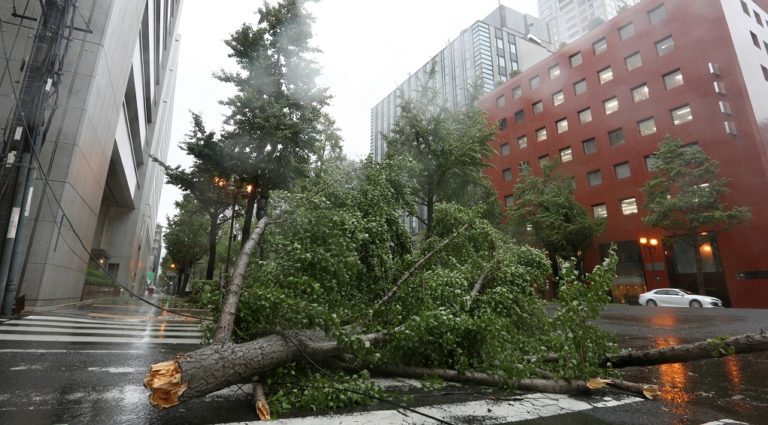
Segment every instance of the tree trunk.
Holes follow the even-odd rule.
[[[256,200],[258,195],[256,190],[252,190],[249,194],[246,203],[246,207],[244,211],[244,218],[242,231],[241,236],[241,249],[245,244],[250,234]]]
[[[426,207],[427,213],[426,222],[425,241],[431,239],[433,232],[434,210],[434,197],[430,189],[427,194],[427,198]]]
[[[621,368],[633,366],[647,366],[723,357],[729,355],[768,351],[768,334],[762,333],[760,334],[748,334],[729,338],[721,340],[717,339],[711,339],[706,341],[643,351],[628,351],[610,355],[601,361],[601,367]]]
[[[151,390],[150,401],[156,407],[167,408],[235,384],[250,381],[252,376],[257,376],[278,367],[306,358],[316,361],[326,357],[340,353],[340,348],[335,340],[331,340],[316,332],[294,332],[281,335],[271,335],[243,344],[215,344],[190,353],[177,355],[176,359],[152,365],[144,380],[144,386]],[[382,332],[363,336],[365,341],[374,344],[381,342],[385,336]]]
[[[552,278],[552,297],[557,298],[559,286],[559,282],[560,268],[558,259],[556,255],[550,251],[549,254],[549,259],[551,264],[553,280]]]
[[[206,272],[206,280],[212,280],[214,276],[216,257],[216,250],[218,231],[218,215],[209,214],[210,225],[208,235],[208,260]]]

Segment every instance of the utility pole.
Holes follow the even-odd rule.
[[[15,108],[11,126],[3,143],[1,155],[7,166],[2,168],[2,179],[8,182],[15,182],[12,200],[5,194],[0,195],[0,207],[5,211],[10,211],[0,261],[0,298],[3,315],[11,315],[19,282],[16,276],[20,267],[20,257],[23,244],[19,239],[23,234],[34,175],[35,161],[45,139],[46,125],[46,110],[51,98],[57,89],[59,81],[57,70],[61,45],[68,15],[72,9],[72,0],[46,0],[41,2],[43,7],[32,47],[18,94],[14,94]],[[20,163],[15,161],[20,157]]]

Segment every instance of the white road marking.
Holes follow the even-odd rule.
[[[163,331],[149,331],[138,329],[134,330],[112,329],[76,329],[57,327],[16,326],[0,328],[0,335],[5,331],[21,331],[37,333],[73,333],[96,334],[124,335],[143,336],[193,337],[197,337],[201,336],[201,332],[177,332],[167,333]]]
[[[416,410],[450,422],[460,419],[462,423],[477,422],[486,425],[514,422],[587,410],[598,407],[606,401],[592,403],[556,394],[533,393],[520,396],[520,401],[501,401],[487,400],[419,407]],[[400,425],[435,424],[433,420],[406,410],[382,410],[342,415],[317,416],[275,420],[270,422],[276,425],[362,425],[379,424]],[[642,401],[641,398],[629,396],[614,396],[615,405]],[[243,425],[257,425],[261,422],[239,422]]]
[[[90,342],[113,343],[132,343],[137,344],[148,343],[171,344],[191,344],[196,345],[202,343],[201,339],[193,338],[138,338],[91,336],[46,335],[26,335],[0,334],[0,340],[17,341],[65,342]]]
[[[150,323],[146,323],[142,324],[138,323],[134,324],[131,323],[127,324],[117,322],[113,324],[93,323],[71,322],[44,320],[25,319],[23,320],[6,322],[4,326],[38,325],[49,326],[93,328],[110,328],[133,329],[143,329],[147,328],[160,329],[171,331],[191,331],[198,330],[200,326],[184,325],[169,325]]]
[[[104,353],[146,353],[142,350],[81,350],[47,349],[0,349],[0,353],[95,353],[99,354]]]
[[[149,367],[144,368],[130,367],[90,367],[86,370],[96,372],[119,373],[130,373],[145,372]]]
[[[150,322],[135,320],[137,321],[121,320],[117,321],[99,320],[60,316],[48,316],[42,315],[40,316],[34,315],[32,316],[25,317],[20,320],[42,320],[64,322],[98,323],[100,324],[119,325],[128,325],[132,324],[139,325],[143,325],[148,323],[159,326],[164,324],[170,327],[192,327],[196,328],[198,324],[186,324],[162,322]]]

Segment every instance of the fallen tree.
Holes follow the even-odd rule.
[[[729,355],[768,351],[768,334],[761,333],[759,334],[748,334],[726,338],[715,338],[700,342],[640,351],[626,351],[606,356],[601,362],[601,367],[622,368],[634,366],[648,366],[724,357]]]

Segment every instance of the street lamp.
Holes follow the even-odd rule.
[[[647,249],[650,261],[651,270],[654,280],[659,280],[659,279],[655,272],[657,268],[654,261],[654,256],[653,254],[655,250],[659,243],[658,239],[654,238],[641,237],[639,240],[640,244]]]
[[[248,197],[253,189],[252,184],[246,184],[239,187],[235,186],[235,180],[234,178],[228,183],[226,179],[214,177],[214,184],[220,187],[225,188],[232,192],[232,209],[228,241],[224,272],[220,284],[221,288],[224,289],[225,283],[223,276],[226,276],[227,281],[229,278],[229,271],[232,241],[233,237],[237,200],[241,192]]]

